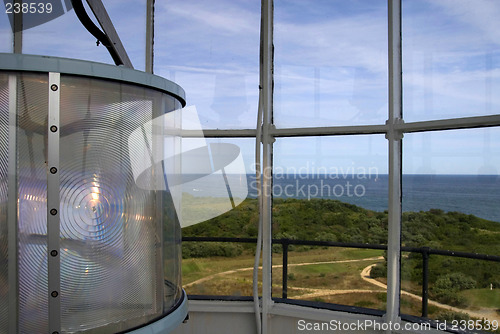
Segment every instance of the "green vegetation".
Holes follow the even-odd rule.
[[[309,200],[276,198],[273,203],[273,237],[306,240],[315,240],[377,244],[386,244],[388,216],[387,212],[376,212],[336,200],[324,199],[315,199]],[[473,216],[457,212],[444,212],[438,209],[432,209],[426,212],[403,212],[402,242],[404,246],[422,247],[478,253],[500,255],[500,224]],[[246,199],[237,208],[210,220],[182,229],[183,236],[240,237],[256,238],[258,230],[258,208],[256,199]],[[238,256],[240,251],[230,252],[227,256]],[[421,257],[417,253],[409,257]],[[445,266],[453,266],[448,260]],[[278,253],[281,247],[276,247]],[[215,254],[205,254],[210,257]],[[433,276],[434,281],[438,278]]]
[[[243,247],[241,245],[233,243],[213,242],[190,242],[183,245],[182,255],[184,259],[190,258],[203,257],[218,256],[229,257],[233,257],[241,255],[243,251]]]
[[[470,320],[470,316],[468,314],[461,312],[448,311],[445,311],[438,313],[438,318],[442,321],[447,321],[449,324],[453,321]]]
[[[495,289],[491,290],[488,288],[486,289],[479,289],[462,291],[460,294],[468,301],[470,306],[475,307],[481,307],[481,306],[493,308],[500,308],[500,289]]]
[[[436,209],[432,209],[426,212],[407,212],[403,213],[403,222],[402,239],[405,246],[425,246],[437,249],[452,249],[456,251],[500,255],[500,243],[498,242],[500,235],[500,224],[497,222],[490,221],[473,216],[458,212],[450,212],[446,213],[441,210]]]
[[[273,203],[273,237],[308,240],[317,240],[347,242],[380,243],[385,243],[387,239],[387,213],[375,212],[336,200],[318,199],[308,200],[292,199],[275,199]],[[258,214],[257,199],[247,199],[235,209],[203,223],[191,226],[183,229],[183,236],[249,237],[257,237]]]

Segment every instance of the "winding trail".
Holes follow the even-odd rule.
[[[483,311],[475,311],[463,309],[440,303],[429,299],[427,304],[436,306],[440,308],[449,310],[455,312],[463,313],[467,313],[469,316],[481,319],[486,318],[490,320],[496,320],[500,322],[500,315],[498,315],[494,309],[483,309]],[[369,283],[373,284],[386,290],[388,286],[370,277],[371,269],[377,264],[371,264],[363,269],[360,275],[362,279]],[[422,297],[418,295],[402,290],[401,289],[401,294],[422,301]]]
[[[302,263],[288,264],[288,267],[303,266],[310,265],[327,264],[346,263],[368,261],[377,261],[383,259],[381,255],[380,257],[375,257],[360,259],[346,260],[342,260],[319,262],[308,262]],[[226,275],[253,270],[253,267],[248,267],[244,268],[241,268],[222,272],[210,275],[189,283],[183,285],[184,288],[188,287],[208,281],[218,276],[222,276]],[[272,268],[282,268],[284,265],[273,265]],[[263,269],[260,266],[259,269]],[[315,290],[313,289],[307,289],[310,290]]]

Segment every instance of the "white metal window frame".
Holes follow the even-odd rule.
[[[262,30],[261,41],[263,57],[260,70],[262,81],[262,90],[263,122],[262,129],[204,129],[205,138],[255,138],[259,132],[262,137],[263,161],[262,170],[271,174],[273,166],[273,145],[275,138],[315,136],[334,136],[380,134],[385,134],[388,144],[389,187],[388,196],[388,241],[387,306],[384,321],[393,323],[400,322],[400,292],[402,201],[402,147],[405,133],[463,129],[500,126],[500,115],[453,118],[405,123],[403,118],[402,79],[402,0],[388,0],[388,118],[385,124],[369,125],[280,128],[276,128],[273,123],[273,0],[262,0]],[[273,303],[271,295],[272,221],[272,193],[265,188],[272,188],[272,175],[263,175],[263,201],[259,203],[263,218],[262,281],[262,332],[266,334]]]

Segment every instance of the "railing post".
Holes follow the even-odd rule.
[[[282,261],[283,259],[282,266],[282,298],[285,299],[287,298],[287,289],[288,269],[287,265],[288,263],[288,252],[289,244],[288,239],[283,239],[281,240],[283,252],[283,256]]]
[[[430,248],[428,247],[422,247],[422,258],[423,262],[422,277],[422,317],[428,318],[428,272],[429,252]]]

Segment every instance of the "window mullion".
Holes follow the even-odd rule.
[[[262,10],[263,32],[261,41],[263,49],[263,65],[261,69],[263,95],[263,126],[262,131],[263,153],[262,193],[263,199],[261,205],[263,233],[262,266],[262,334],[270,333],[269,321],[270,310],[272,306],[272,217],[272,160],[273,138],[271,132],[273,120],[272,110],[273,106],[273,0],[262,0]]]
[[[388,0],[388,15],[389,81],[389,112],[387,124],[388,128],[386,136],[388,140],[389,178],[388,223],[387,276],[387,305],[386,322],[399,322],[400,291],[401,239],[401,203],[402,189],[401,185],[402,163],[402,132],[396,129],[396,125],[402,122],[402,55],[401,22],[401,0]]]

